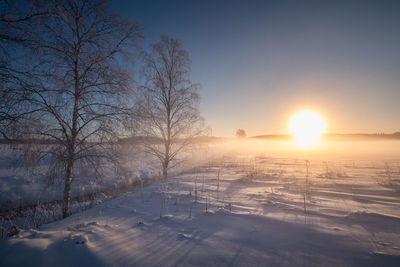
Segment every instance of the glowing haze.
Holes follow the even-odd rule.
[[[318,110],[328,122],[326,132],[333,133],[371,133],[400,131],[399,113],[400,86],[400,1],[373,1],[367,0],[349,1],[254,1],[206,1],[161,1],[111,1],[112,8],[123,15],[137,20],[143,25],[146,38],[144,46],[156,41],[161,33],[180,38],[192,59],[191,79],[202,84],[201,95],[201,112],[216,136],[233,136],[238,128],[244,128],[248,136],[267,134],[289,134],[288,123],[293,113],[303,110]]]

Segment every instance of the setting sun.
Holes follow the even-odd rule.
[[[319,142],[321,134],[323,134],[325,130],[325,121],[321,115],[314,111],[309,110],[305,110],[294,114],[290,120],[289,127],[289,131],[291,135],[295,137],[295,144],[302,147],[312,147],[316,146]]]

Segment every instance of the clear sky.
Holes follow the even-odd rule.
[[[238,128],[244,128],[249,136],[267,134],[288,133],[288,122],[291,114],[302,109],[313,109],[321,113],[326,119],[328,132],[337,133],[382,132],[391,133],[400,130],[400,1],[337,1],[285,1],[249,0],[245,1],[191,0],[168,1],[164,0],[122,1],[113,0],[111,6],[117,12],[140,23],[144,28],[145,39],[143,47],[157,40],[162,33],[179,38],[189,53],[192,60],[191,80],[201,84],[201,113],[213,130],[212,134],[218,136],[233,136]]]

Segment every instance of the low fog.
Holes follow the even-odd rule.
[[[314,147],[308,148],[297,147],[295,140],[262,140],[261,139],[226,139],[223,141],[213,143],[210,148],[218,153],[231,153],[252,156],[263,155],[269,157],[294,158],[298,159],[324,161],[335,160],[362,160],[391,161],[400,159],[400,140],[369,140],[333,141],[322,141]]]

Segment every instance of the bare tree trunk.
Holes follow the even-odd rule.
[[[74,158],[75,150],[76,135],[77,119],[77,105],[78,101],[76,98],[75,104],[73,120],[73,124],[72,133],[73,134],[72,139],[70,144],[69,154],[68,158],[67,163],[64,185],[63,206],[63,218],[65,218],[71,215],[71,186],[73,178],[73,168],[75,160]]]
[[[73,167],[75,159],[75,149],[77,133],[78,108],[79,104],[79,81],[77,67],[78,63],[78,59],[75,60],[74,73],[75,73],[74,78],[75,79],[74,106],[72,119],[71,140],[69,144],[68,143],[69,148],[67,166],[66,170],[64,191],[63,200],[63,219],[71,215],[71,186],[73,178]],[[77,54],[78,55],[79,51]]]
[[[168,139],[165,144],[165,152],[162,163],[163,169],[163,178],[167,178],[168,172],[169,161],[170,149],[170,144]]]
[[[168,170],[168,163],[164,163],[163,166],[163,178],[167,178],[168,173],[167,168]]]
[[[72,173],[73,171],[73,167],[74,163],[73,159],[69,159],[68,162],[66,170],[65,181],[63,199],[62,208],[63,218],[65,218],[71,215],[71,186],[73,177]]]

